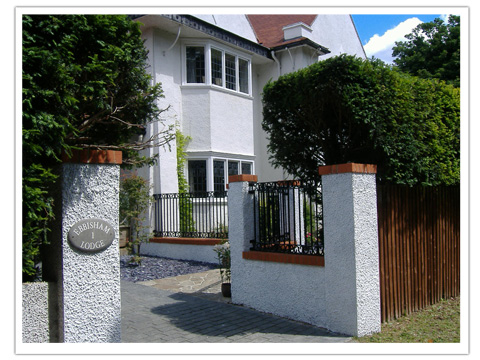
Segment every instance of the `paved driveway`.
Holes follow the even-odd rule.
[[[180,342],[199,343],[207,342],[260,343],[285,343],[289,342],[302,343],[340,343],[349,342],[352,338],[341,335],[334,334],[323,329],[252,310],[248,308],[189,294],[164,290],[151,286],[130,282],[122,281],[121,285],[122,297],[122,342],[161,343]]]

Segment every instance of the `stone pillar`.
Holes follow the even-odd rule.
[[[255,238],[255,221],[253,207],[253,195],[249,193],[249,184],[252,182],[257,182],[257,175],[237,175],[229,176],[228,204],[229,224],[229,237],[231,256],[232,300],[235,304],[237,286],[236,288],[235,279],[238,272],[242,270],[240,262],[243,251],[249,251],[251,245],[250,241]]]
[[[60,185],[57,203],[58,208],[56,232],[51,242],[46,275],[55,282],[56,291],[56,316],[55,321],[56,325],[54,341],[70,343],[92,342],[98,343],[121,342],[121,314],[119,240],[119,179],[122,154],[118,151],[105,151],[85,150],[74,151],[72,157],[63,156]]]
[[[363,336],[380,331],[381,317],[380,302],[379,262],[376,195],[376,165],[346,164],[320,167],[319,172],[322,177],[323,206],[325,245],[325,288],[327,327],[335,331],[356,336]]]

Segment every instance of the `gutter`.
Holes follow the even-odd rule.
[[[331,52],[329,49],[307,38],[299,38],[299,40],[285,44],[282,44],[271,48],[270,50],[275,51],[288,50],[286,49],[302,46],[307,46],[311,47],[315,49],[319,52],[319,55],[325,55]]]

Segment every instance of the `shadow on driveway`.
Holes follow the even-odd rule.
[[[192,334],[223,338],[251,338],[257,338],[259,342],[271,341],[276,342],[344,342],[349,341],[350,337],[330,332],[325,329],[260,312],[240,306],[204,300],[180,293],[176,293],[169,296],[175,302],[152,308],[151,313],[167,318],[170,324],[177,328]]]

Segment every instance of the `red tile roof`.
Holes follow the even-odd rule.
[[[256,35],[258,42],[264,46],[271,48],[291,42],[291,41],[284,41],[284,33],[282,29],[283,27],[300,22],[302,22],[309,26],[311,26],[317,16],[316,14],[312,14],[308,15],[246,15]]]

